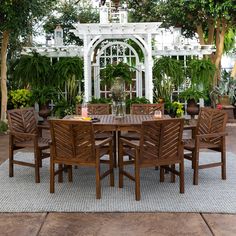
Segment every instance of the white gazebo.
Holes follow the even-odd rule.
[[[163,56],[177,56],[175,57],[183,56],[185,61],[187,56],[196,56],[201,57],[206,54],[211,54],[214,49],[211,45],[207,45],[201,46],[196,39],[192,41],[181,36],[181,29],[177,28],[169,28],[171,29],[160,28],[161,22],[127,23],[127,11],[121,8],[114,13],[109,13],[110,9],[105,6],[100,6],[100,23],[85,24],[79,23],[74,25],[75,29],[71,30],[75,35],[83,39],[83,46],[63,46],[59,38],[54,46],[46,47],[23,48],[23,54],[27,54],[32,51],[36,51],[42,55],[45,55],[51,58],[70,57],[79,56],[84,58],[84,92],[86,100],[90,101],[93,95],[95,98],[108,97],[109,89],[100,85],[100,70],[108,64],[121,61],[128,63],[136,68],[135,76],[131,85],[126,90],[130,97],[140,97],[144,96],[152,102],[153,100],[153,77],[152,73],[153,63],[153,58]],[[55,30],[55,37],[60,34],[56,31],[62,30],[58,26]],[[112,18],[116,22],[110,22]],[[142,57],[139,55],[141,50]],[[137,47],[133,47],[134,43]],[[138,46],[139,52],[137,50]]]

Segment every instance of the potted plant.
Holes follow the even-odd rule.
[[[126,83],[128,85],[132,83],[132,73],[131,69],[135,69],[134,68],[126,63],[122,62],[117,63],[119,64],[111,64],[107,65],[103,70],[102,68],[100,75],[102,85],[103,84],[105,84],[109,86],[111,91],[111,97],[113,101],[112,108],[112,114],[117,117],[121,117],[125,115],[126,111],[125,104],[125,87]]]
[[[192,117],[193,119],[195,114],[196,116],[199,112],[199,105],[196,103],[198,102],[200,98],[206,99],[207,98],[204,91],[198,90],[200,89],[196,86],[191,85],[189,88],[180,93],[180,98],[183,98],[186,102],[187,100],[187,112],[191,115],[191,119]]]
[[[44,87],[32,89],[32,101],[39,104],[39,115],[44,118],[45,121],[49,115],[50,115],[51,111],[49,108],[49,103],[51,100],[55,100],[57,93],[56,89],[54,87],[48,86],[44,86]]]
[[[161,99],[165,101],[169,100],[173,91],[173,88],[179,86],[183,83],[184,79],[184,72],[183,67],[180,61],[177,60],[169,57],[163,57],[154,61],[153,72],[154,93],[156,97],[155,100],[158,101]]]
[[[218,104],[225,105],[229,105],[234,104],[234,103],[236,99],[236,80],[233,79],[228,72],[224,70],[221,78],[219,81],[217,86],[214,86],[210,94],[211,99],[214,107]]]

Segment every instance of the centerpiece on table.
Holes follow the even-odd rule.
[[[110,64],[101,70],[100,76],[101,80],[102,83],[105,84],[110,87],[112,102],[112,114],[116,117],[121,117],[125,116],[126,112],[125,100],[126,96],[125,87],[126,85],[130,85],[132,82],[132,71],[130,70],[134,67],[132,67],[126,63],[122,62],[120,62],[116,64]]]

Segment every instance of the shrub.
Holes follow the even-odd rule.
[[[8,130],[8,126],[4,121],[0,121],[0,133],[3,133],[7,131]]]
[[[12,103],[14,108],[16,108],[29,107],[33,105],[32,100],[32,92],[26,89],[20,89],[16,90],[10,91],[9,96],[10,94],[9,99],[11,103]]]

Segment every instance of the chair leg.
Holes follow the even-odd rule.
[[[61,183],[63,182],[63,165],[62,164],[58,164],[58,182]]]
[[[123,148],[120,142],[119,145],[118,157],[119,171],[119,188],[123,188],[123,170],[124,166],[123,161]]]
[[[40,175],[39,170],[40,166],[39,168],[40,164],[40,151],[37,149],[34,150],[35,160],[35,181],[36,183],[40,183]]]
[[[221,170],[222,174],[221,172],[222,176],[222,179],[225,180],[226,180],[226,154],[225,150],[222,150],[221,153],[221,159],[222,165]]]
[[[166,178],[164,176],[165,170],[163,166],[160,166],[160,182],[164,182],[164,178]]]
[[[12,147],[10,147],[9,150],[9,177],[13,177],[14,173],[13,160],[14,155],[14,151]]]
[[[137,150],[136,149],[135,165],[135,195],[136,201],[139,201],[141,196],[140,195],[140,169],[138,159],[139,161],[138,155],[139,155]]]
[[[96,170],[96,199],[101,199],[101,188],[100,173],[100,160],[98,151],[96,151],[96,168],[95,166]]]
[[[39,161],[39,166],[41,169],[42,165],[42,150],[39,150],[39,158],[40,156]]]
[[[199,151],[197,150],[193,152],[193,156],[194,168],[193,183],[194,185],[198,185],[198,180],[199,164]]]
[[[179,170],[180,174],[179,178],[180,176],[180,193],[184,193],[185,189],[184,191],[184,161],[182,161],[179,165]]]
[[[114,168],[113,164],[114,166],[113,161],[113,152],[112,148],[110,148],[109,155],[110,162],[109,163],[110,177],[110,186],[114,186]]]
[[[68,167],[68,181],[71,182],[73,181],[73,177],[72,168],[73,170],[72,166],[73,165],[69,166]]]
[[[175,165],[171,165],[171,171],[172,169],[171,176],[171,182],[174,183],[175,183],[175,175],[173,171],[175,171]]]
[[[114,168],[117,168],[117,154],[116,152],[117,148],[117,144],[119,149],[119,144],[117,142],[117,136],[118,134],[119,136],[119,132],[117,135],[117,132],[115,131],[113,131],[113,144],[112,142],[113,148],[113,164]]]
[[[55,189],[55,165],[51,157],[50,164],[50,193],[54,193]]]

